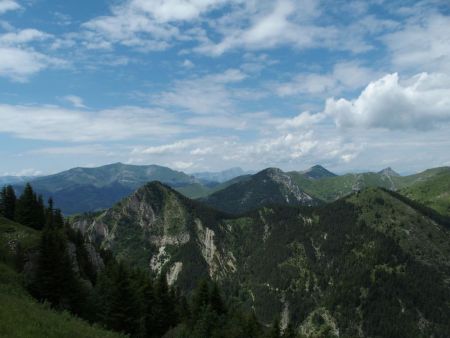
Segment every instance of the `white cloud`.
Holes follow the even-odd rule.
[[[87,108],[87,107],[84,103],[83,99],[80,97],[73,95],[68,95],[62,98],[73,106],[76,108]]]
[[[143,51],[164,50],[178,43],[189,41],[196,43],[188,48],[200,53],[217,56],[236,48],[251,50],[269,49],[284,46],[296,48],[325,48],[350,51],[358,53],[374,48],[364,38],[365,34],[380,31],[376,27],[388,27],[388,22],[369,16],[366,24],[363,18],[358,25],[344,24],[338,27],[327,23],[331,22],[324,5],[318,0],[277,0],[273,1],[239,0],[128,0],[112,6],[110,15],[97,17],[83,24],[85,44],[91,48],[113,48],[113,44],[120,44]],[[340,15],[349,13],[343,10],[337,14],[330,9],[331,15]],[[214,18],[208,15],[215,10]],[[342,7],[340,3],[334,9]]]
[[[19,45],[30,42],[35,41],[44,40],[53,36],[51,35],[35,29],[25,29],[15,32],[10,32],[0,35],[0,45]]]
[[[400,83],[398,73],[387,75],[380,79],[369,84],[357,99],[350,101],[346,99],[327,99],[325,113],[333,118],[339,127],[387,128],[392,130],[399,129],[427,129],[435,127],[442,123],[450,123],[450,76],[443,74],[435,74],[421,73]]]
[[[247,76],[239,70],[233,69],[229,69],[222,73],[214,74],[210,74],[205,76],[175,81],[172,90],[163,92],[152,96],[152,102],[165,107],[180,108],[189,112],[197,114],[229,113],[233,108],[233,93],[227,86],[242,81]]]
[[[0,0],[0,14],[2,14],[8,11],[17,10],[21,8],[21,7],[16,1],[8,0]]]
[[[383,40],[387,45],[391,53],[393,65],[399,69],[408,69],[417,72],[418,69],[425,71],[450,72],[450,16],[446,16],[436,14],[432,15],[427,15],[406,24],[403,29],[396,32],[385,35]]]
[[[192,162],[176,161],[172,163],[172,167],[176,169],[183,170],[185,170],[194,166],[194,162]]]
[[[194,144],[196,144],[200,141],[196,139],[189,139],[187,140],[182,140],[174,143],[161,145],[157,146],[143,147],[137,147],[132,150],[133,155],[139,154],[137,155],[158,155],[171,153],[169,154],[175,154],[179,152],[184,150]]]
[[[181,38],[187,32],[181,32],[175,23],[180,22],[195,20],[205,13],[226,3],[231,2],[228,0],[157,0],[153,1],[137,0],[129,0],[116,5],[111,8],[112,15],[98,17],[85,23],[83,26],[91,33],[88,37],[93,43],[89,44],[93,47],[113,43],[119,43],[128,46],[144,50],[162,50],[167,48],[171,40]]]
[[[49,57],[45,55],[30,49],[23,49],[12,47],[0,47],[0,76],[6,77],[19,82],[25,82],[29,77],[42,70],[51,67],[61,67],[66,65],[65,61],[61,60],[61,59]]]
[[[170,113],[159,110],[127,106],[93,112],[86,112],[66,109],[55,106],[18,106],[1,104],[0,109],[0,132],[11,134],[16,137],[28,139],[59,141],[87,142],[97,140],[105,141],[131,139],[137,137],[152,139],[171,136],[182,131]]]
[[[335,64],[331,72],[323,74],[317,73],[305,73],[297,75],[291,81],[275,85],[277,94],[283,97],[302,94],[325,96],[336,95],[344,91],[358,89],[366,85],[378,75],[378,72],[354,62],[340,62]]]
[[[185,59],[182,64],[183,67],[189,69],[193,68],[194,67],[195,67],[194,63],[191,61],[187,59]]]
[[[67,147],[62,146],[42,148],[34,150],[28,152],[28,154],[49,155],[54,155],[58,156],[65,155],[71,156],[78,155],[86,155],[107,156],[111,156],[113,153],[106,147],[102,145],[96,144],[86,144],[88,145],[72,146],[65,146]]]

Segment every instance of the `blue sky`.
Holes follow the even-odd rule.
[[[450,2],[446,0],[407,1],[233,0],[126,0],[104,1],[0,0],[0,175],[47,174],[78,166],[95,166],[119,161],[134,164],[160,164],[188,172],[223,169],[234,166],[255,170],[273,166],[288,170],[301,170],[318,163],[338,172],[376,170],[389,166],[405,174],[436,166],[450,165]]]

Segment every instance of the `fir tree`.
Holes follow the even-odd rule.
[[[16,219],[15,218],[16,196],[13,188],[11,185],[7,185],[9,186],[4,187],[0,193],[0,214],[6,218],[12,220]]]
[[[67,241],[64,235],[58,230],[46,227],[42,233],[39,256],[36,273],[36,277],[31,287],[31,292],[41,301],[47,301],[52,304],[55,308],[71,310],[73,312],[80,313],[83,300],[81,289],[73,270],[72,261],[67,250]]]
[[[27,184],[25,187],[23,192],[17,202],[15,213],[15,220],[22,224],[36,229],[41,230],[45,224],[45,216],[43,203],[42,198],[38,198],[34,192],[30,184]]]
[[[209,297],[209,302],[211,306],[211,309],[217,313],[219,315],[225,314],[226,311],[225,306],[218,286],[215,282],[212,284],[211,291]]]
[[[267,338],[281,338],[280,327],[280,322],[278,318],[275,318],[271,327],[268,333]]]

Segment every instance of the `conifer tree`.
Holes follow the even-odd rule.
[[[23,192],[17,202],[15,213],[15,220],[20,223],[27,226],[40,230],[42,229],[45,223],[45,219],[44,208],[42,198],[38,198],[34,192],[29,182],[25,187]]]
[[[214,282],[212,285],[209,297],[209,302],[211,306],[211,309],[217,313],[219,315],[225,314],[226,311],[224,302],[223,301],[218,285]]]
[[[11,219],[9,220],[14,220],[15,216],[16,198],[15,192],[12,186],[10,185],[3,187],[3,188],[0,193],[0,214],[6,218]]]
[[[271,327],[268,333],[267,338],[281,338],[280,327],[280,322],[278,318],[275,318]]]
[[[80,312],[82,300],[81,290],[73,270],[72,261],[67,250],[67,242],[65,237],[59,230],[46,227],[42,233],[39,257],[36,272],[36,277],[31,287],[33,294],[41,301],[49,301],[55,308],[71,310],[76,313]]]
[[[297,336],[294,325],[290,322],[286,328],[283,333],[282,338],[296,338]]]
[[[139,322],[138,320],[139,316],[137,312],[139,309],[134,291],[131,287],[128,273],[123,263],[119,263],[113,274],[112,285],[112,291],[110,295],[107,322],[108,326],[113,329],[120,332],[125,332],[130,334],[134,334],[138,332]]]

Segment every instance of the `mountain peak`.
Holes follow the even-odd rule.
[[[281,169],[273,167],[269,167],[257,173],[255,176],[267,176],[272,177],[277,176],[285,174],[284,173]]]
[[[377,173],[380,174],[387,176],[400,176],[400,174],[399,174],[390,167],[387,167]]]
[[[318,179],[328,177],[333,177],[337,176],[337,175],[331,172],[322,166],[320,165],[315,165],[310,168],[302,172],[302,174],[312,179]]]

